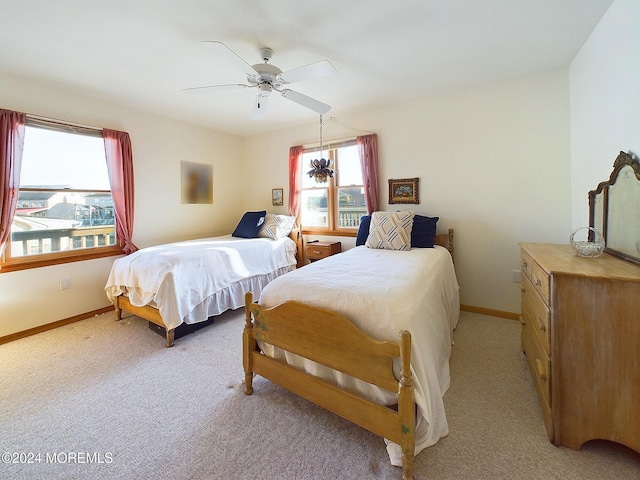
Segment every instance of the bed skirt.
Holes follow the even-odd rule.
[[[259,298],[264,287],[270,282],[276,278],[290,271],[295,270],[295,265],[291,265],[267,274],[250,277],[242,280],[209,296],[205,301],[195,307],[182,321],[187,324],[192,324],[205,321],[210,317],[218,315],[228,310],[233,310],[244,307],[244,296],[249,291],[253,292],[255,298]]]

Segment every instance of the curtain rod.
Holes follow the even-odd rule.
[[[98,127],[90,125],[86,125],[78,123],[42,116],[29,113],[24,113],[27,117],[36,121],[40,121],[45,122],[52,123],[69,126],[86,129],[89,129],[102,132],[105,129],[102,127]]]
[[[351,136],[347,137],[340,137],[329,141],[325,143],[324,140],[322,146],[328,149],[333,147],[334,148],[338,146],[342,146],[345,144],[356,143],[356,136]],[[311,149],[315,149],[320,147],[320,141],[312,143],[307,144],[303,144],[303,150]]]
[[[336,123],[344,127],[358,132],[363,132],[359,135],[342,137],[327,142],[327,148],[335,147],[343,145],[347,142],[355,142],[358,136],[363,136],[364,133],[369,135],[377,133],[372,131],[359,129],[349,126],[335,118],[332,115],[329,119],[321,123],[326,124],[332,122]],[[316,143],[303,144],[303,150],[308,150],[315,149],[320,147],[320,142],[314,142]],[[324,147],[324,141],[323,143],[323,149]]]

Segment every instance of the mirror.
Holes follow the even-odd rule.
[[[640,163],[630,155],[621,151],[614,163],[612,172],[609,180],[600,183],[596,189],[589,192],[589,225],[602,234],[605,240],[605,251],[626,260],[640,265]]]

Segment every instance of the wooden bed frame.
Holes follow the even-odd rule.
[[[116,314],[116,321],[122,320],[122,312],[125,311],[151,322],[165,329],[166,333],[166,346],[171,348],[174,344],[175,329],[167,329],[158,309],[148,305],[140,307],[131,304],[127,296],[121,295],[115,298],[114,306]],[[303,266],[303,240],[300,228],[296,226],[291,232],[289,236],[296,244],[297,249],[296,253],[297,267]]]
[[[253,392],[252,382],[254,373],[262,376],[306,399],[400,445],[402,450],[403,478],[412,478],[413,466],[415,410],[413,385],[410,368],[411,334],[402,330],[398,343],[378,341],[363,333],[345,317],[335,312],[293,301],[286,302],[270,309],[254,304],[251,292],[246,295],[246,324],[243,336],[243,359],[245,375],[245,393],[250,396]],[[398,394],[398,410],[377,404],[355,394],[342,390],[337,386],[268,357],[260,352],[256,341],[263,341],[351,376]],[[401,377],[398,382],[393,373],[393,359],[401,357]]]
[[[403,479],[412,479],[415,445],[415,408],[413,382],[410,368],[411,354],[411,334],[407,331],[400,332],[397,343],[377,340],[367,335],[341,314],[295,301],[288,301],[269,309],[253,302],[253,297],[250,291],[245,297],[245,326],[243,334],[243,363],[245,375],[245,395],[253,394],[253,376],[257,374],[318,405],[343,417],[374,433],[400,445],[402,454]],[[399,395],[397,409],[377,404],[361,396],[341,389],[333,384],[264,355],[257,344],[262,341]],[[447,233],[436,236],[436,243],[448,249],[453,258],[454,229],[449,229]],[[393,370],[393,360],[398,357],[401,361],[400,380],[396,379]]]

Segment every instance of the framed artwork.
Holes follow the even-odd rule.
[[[181,199],[183,204],[213,204],[213,167],[212,165],[181,161]]]
[[[389,187],[389,204],[419,204],[419,178],[411,178],[407,179],[388,179]]]
[[[273,189],[272,190],[272,205],[277,206],[282,206],[283,204],[283,188],[275,188]]]

